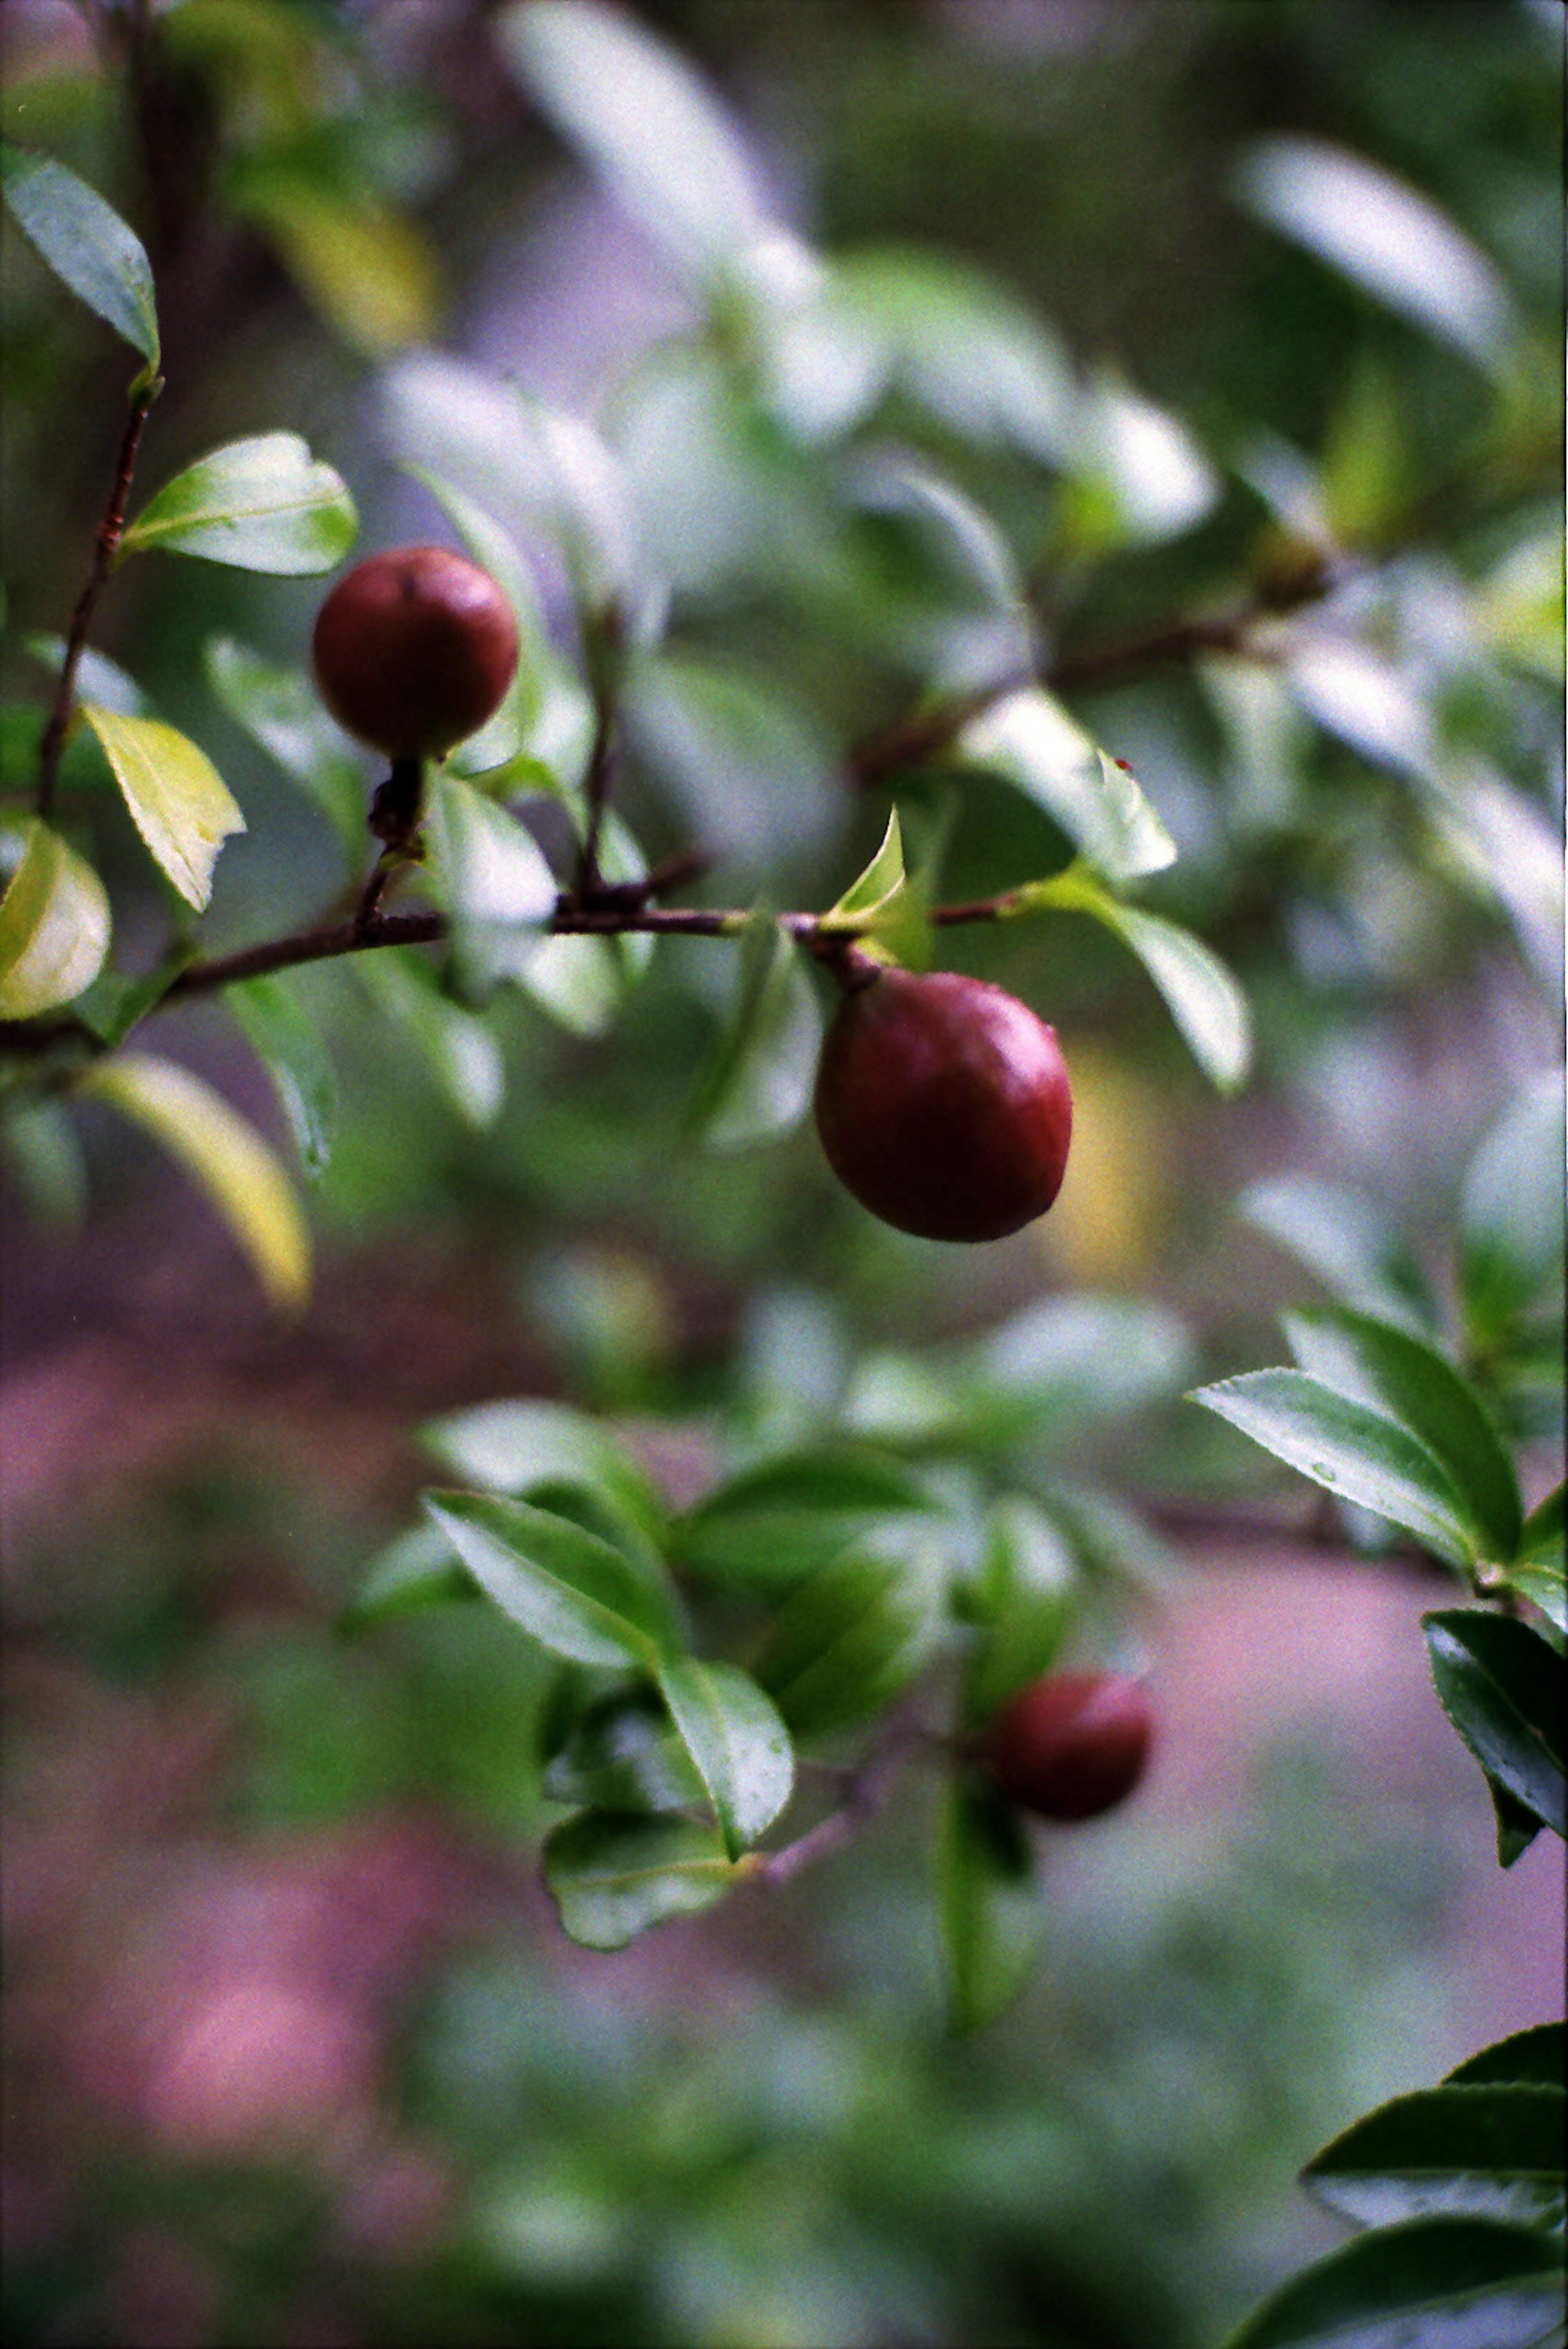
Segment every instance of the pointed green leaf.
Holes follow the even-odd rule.
[[[734,1885],[745,1865],[729,1860],[715,1828],[682,1818],[628,1816],[612,1812],[587,1811],[562,1824],[546,1837],[543,1852],[545,1882],[557,1905],[565,1930],[575,1941],[597,1950],[618,1949],[654,1925],[709,1908]]]
[[[605,1492],[616,1508],[657,1544],[666,1529],[664,1507],[649,1475],[600,1422],[566,1404],[532,1398],[490,1402],[426,1423],[420,1433],[424,1447],[452,1476],[496,1493],[520,1498],[542,1485],[566,1482]]]
[[[1090,1421],[1125,1415],[1177,1392],[1194,1367],[1191,1340],[1179,1318],[1160,1304],[1093,1294],[1052,1297],[1020,1310],[993,1330],[962,1359],[958,1385],[981,1404],[995,1438],[1058,1436]]]
[[[651,1666],[678,1635],[672,1608],[614,1546],[553,1513],[519,1501],[452,1492],[424,1495],[423,1506],[487,1595],[528,1634],[553,1653],[586,1664]]]
[[[1564,1485],[1561,1482],[1529,1516],[1522,1528],[1518,1555],[1521,1563],[1563,1567],[1564,1552]]]
[[[788,1803],[794,1785],[794,1758],[787,1730],[774,1702],[747,1674],[732,1665],[666,1656],[656,1666],[656,1678],[674,1723],[713,1806],[728,1856],[733,1860],[765,1831]]]
[[[250,1125],[208,1084],[182,1067],[150,1055],[120,1053],[88,1071],[80,1087],[137,1122],[187,1165],[244,1248],[270,1298],[286,1310],[302,1307],[309,1287],[309,1238],[295,1194],[274,1153]]]
[[[57,275],[146,360],[150,373],[156,373],[161,357],[152,274],[145,250],[130,228],[98,193],[62,164],[0,140],[0,191],[19,226]]]
[[[245,819],[211,761],[188,737],[161,720],[119,715],[86,704],[81,711],[105,751],[133,819],[151,854],[185,901],[200,912],[210,899],[213,866],[225,837],[245,831]]]
[[[577,1716],[562,1748],[552,1757],[543,1777],[542,1791],[549,1800],[604,1811],[637,1814],[690,1810],[704,1802],[706,1788],[689,1750],[650,1689],[607,1694]]]
[[[1032,1848],[1018,1815],[990,1786],[965,1777],[951,1784],[944,1804],[937,1851],[939,1905],[951,2018],[960,2032],[980,2028],[1003,2012],[1023,1987],[1038,1954],[1044,1924]]]
[[[1434,1680],[1448,1717],[1488,1775],[1513,1801],[1560,1836],[1568,1834],[1564,1800],[1564,1702],[1568,1695],[1568,1662],[1542,1633],[1522,1620],[1480,1608],[1439,1610],[1423,1617]]]
[[[1527,2226],[1561,2226],[1563,2212],[1564,2095],[1563,2086],[1505,2083],[1453,2085],[1401,2096],[1364,2116],[1317,2154],[1303,2173],[1303,2181],[1321,2201],[1364,2227],[1422,2216],[1468,2216],[1511,2220]]]
[[[1359,2236],[1293,2278],[1228,2338],[1223,2349],[1550,2349],[1549,2337],[1562,2313],[1563,2282],[1561,2251],[1548,2238],[1532,2230],[1474,2219],[1420,2219]]]
[[[1551,2022],[1527,2027],[1478,2052],[1447,2075],[1444,2085],[1534,2084],[1563,2088],[1565,2076],[1564,2027],[1562,2022]]]
[[[953,748],[959,763],[992,771],[1018,787],[1057,821],[1090,864],[1112,883],[1123,884],[1168,866],[1177,856],[1176,843],[1132,775],[1107,755],[1054,696],[1040,688],[1028,688],[997,700],[961,728]]]
[[[1315,1309],[1285,1316],[1286,1334],[1301,1368],[1348,1396],[1390,1416],[1417,1436],[1445,1470],[1463,1506],[1481,1557],[1499,1563],[1512,1559],[1520,1538],[1522,1517],[1517,1478],[1494,1427],[1474,1392],[1435,1348],[1384,1321],[1345,1309]]]
[[[710,1148],[732,1149],[768,1140],[792,1129],[804,1117],[810,1103],[820,1045],[821,1017],[816,997],[793,939],[761,914],[750,922],[742,938],[736,1009],[699,1082],[691,1115],[693,1133]]]
[[[725,1586],[770,1593],[786,1590],[838,1556],[855,1540],[890,1519],[928,1516],[936,1504],[910,1471],[869,1451],[824,1447],[798,1451],[747,1469],[723,1482],[681,1521],[671,1537],[671,1553],[681,1564]]]
[[[0,1019],[25,1019],[72,1000],[97,978],[108,952],[111,916],[107,895],[95,871],[50,827],[36,818],[29,823],[23,857],[0,899]]]
[[[1314,1482],[1406,1528],[1436,1555],[1457,1566],[1473,1564],[1476,1553],[1463,1509],[1444,1469],[1418,1440],[1393,1421],[1298,1371],[1273,1369],[1249,1373],[1199,1390],[1192,1397]]]
[[[1473,1340],[1483,1345],[1499,1338],[1514,1318],[1543,1302],[1562,1281],[1564,1241],[1564,1102],[1561,1072],[1525,1090],[1489,1134],[1470,1164],[1460,1201],[1459,1255],[1460,1289],[1466,1324]]]
[[[873,860],[828,912],[820,918],[822,928],[855,928],[884,906],[905,881],[905,864],[898,809],[890,809],[883,838]]]
[[[150,549],[191,555],[254,572],[283,575],[306,575],[326,572],[340,562],[354,542],[358,522],[354,502],[342,479],[329,465],[314,458],[306,441],[296,433],[278,431],[234,441],[210,452],[163,486],[129,524],[120,543],[119,560]]]
[[[269,1072],[307,1173],[317,1176],[328,1163],[337,1096],[336,1074],[320,1030],[306,1010],[287,979],[275,974],[229,986],[223,999]]]
[[[627,15],[579,0],[527,0],[527,5],[507,8],[497,21],[503,55],[524,87],[666,254],[702,283],[768,227],[746,149],[718,100],[676,51]]]
[[[794,1734],[806,1737],[876,1715],[916,1677],[929,1653],[940,1628],[940,1577],[935,1549],[900,1542],[896,1557],[883,1555],[868,1541],[814,1574],[786,1600],[755,1667],[755,1677],[773,1697]]]

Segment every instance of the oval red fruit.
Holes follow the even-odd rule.
[[[881,1220],[919,1237],[968,1243],[1001,1239],[1044,1213],[1055,1198],[1065,1170],[1073,1119],[1068,1074],[1053,1029],[1005,990],[970,976],[888,968],[844,998],[825,1040],[815,1090],[815,1117],[828,1163],[854,1196]]]

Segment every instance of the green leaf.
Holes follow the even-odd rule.
[[[1461,1196],[1459,1223],[1459,1267],[1462,1307],[1471,1341],[1482,1347],[1497,1340],[1518,1316],[1540,1304],[1562,1280],[1563,1247],[1564,1104],[1560,1072],[1524,1091],[1490,1132],[1471,1161]]]
[[[769,226],[745,149],[724,110],[690,67],[656,36],[618,11],[576,0],[531,0],[504,11],[496,23],[503,55],[525,88],[662,250],[701,285]]]
[[[319,1028],[306,1012],[287,980],[273,974],[232,985],[224,991],[224,1001],[270,1073],[306,1173],[318,1176],[328,1164],[337,1099],[336,1073]]]
[[[477,1602],[481,1595],[472,1575],[454,1554],[449,1541],[434,1526],[423,1525],[410,1528],[387,1546],[367,1567],[358,1589],[339,1620],[342,1630],[356,1630],[374,1621],[451,1601]]]
[[[486,1019],[451,1001],[441,993],[437,975],[414,949],[381,949],[357,958],[356,978],[385,1014],[401,1024],[456,1112],[473,1126],[483,1127],[493,1122],[504,1099],[505,1072],[501,1047]]]
[[[1031,1844],[1016,1812],[994,1790],[974,1778],[955,1779],[945,1798],[937,1848],[939,1906],[952,2022],[960,2032],[980,2028],[1003,2012],[1023,1988],[1039,1953],[1044,1920]]]
[[[566,1404],[530,1398],[490,1402],[428,1422],[420,1431],[421,1444],[446,1471],[468,1484],[519,1498],[547,1484],[568,1483],[604,1492],[615,1508],[656,1546],[665,1538],[665,1507],[647,1473],[599,1421]]]
[[[1517,1478],[1495,1430],[1474,1391],[1432,1346],[1386,1322],[1345,1309],[1316,1309],[1285,1315],[1286,1334],[1301,1368],[1341,1392],[1394,1418],[1417,1438],[1441,1464],[1460,1500],[1481,1557],[1499,1563],[1512,1559],[1520,1539],[1522,1514]]]
[[[331,467],[313,458],[306,441],[294,432],[277,431],[229,443],[207,454],[163,486],[127,527],[117,560],[151,549],[192,555],[253,572],[286,575],[310,575],[332,569],[350,549],[358,525],[355,507],[346,484]]]
[[[544,1875],[567,1935],[585,1946],[601,1951],[621,1948],[646,1930],[678,1916],[696,1913],[712,1905],[740,1879],[746,1862],[733,1863],[726,1856],[716,1828],[681,1818],[629,1816],[589,1810],[560,1825],[546,1837],[544,1847]]]
[[[675,1725],[712,1803],[729,1858],[734,1859],[766,1830],[788,1803],[794,1786],[794,1760],[788,1733],[775,1705],[753,1679],[733,1665],[666,1656],[656,1665],[656,1678]]]
[[[1438,1320],[1427,1283],[1411,1256],[1366,1195],[1345,1186],[1313,1178],[1282,1177],[1252,1185],[1239,1202],[1241,1216],[1284,1247],[1349,1303],[1419,1336],[1432,1333]]]
[[[1429,1612],[1423,1619],[1437,1691],[1450,1721],[1488,1775],[1514,1802],[1562,1837],[1568,1832],[1564,1813],[1563,1741],[1564,1699],[1568,1694],[1568,1663],[1542,1634],[1526,1623],[1481,1608]]]
[[[1070,478],[1062,504],[1064,538],[1072,553],[1093,555],[1105,546],[1158,543],[1187,532],[1212,508],[1219,494],[1219,479],[1183,423],[1131,388],[1114,370],[1105,369],[1078,402],[1067,464]]]
[[[1177,856],[1176,843],[1134,778],[1106,753],[1054,697],[1040,688],[1029,688],[1003,697],[967,722],[957,736],[951,754],[958,763],[992,772],[1016,786],[1056,821],[1092,866],[1110,882],[1120,885],[1167,867]],[[1083,910],[1098,910],[1098,894],[1088,889]]]
[[[812,1575],[787,1599],[753,1671],[794,1733],[805,1738],[875,1716],[915,1678],[929,1653],[938,1633],[941,1576],[932,1548],[900,1543],[898,1557],[888,1557],[869,1540]]]
[[[751,920],[742,936],[735,1011],[699,1081],[690,1117],[692,1133],[711,1149],[733,1149],[773,1139],[796,1126],[810,1106],[823,1030],[817,999],[793,939],[764,915]]]
[[[192,958],[194,949],[177,941],[158,966],[133,978],[126,978],[107,968],[86,991],[74,1000],[73,1010],[108,1049],[115,1049],[148,1012],[160,1001]]]
[[[897,808],[890,809],[883,839],[872,861],[828,912],[820,918],[822,927],[854,928],[884,907],[905,882],[906,874],[899,820]]]
[[[1476,1555],[1466,1516],[1446,1472],[1421,1443],[1403,1427],[1299,1371],[1271,1369],[1245,1374],[1199,1390],[1190,1398],[1214,1412],[1293,1467],[1343,1499],[1357,1503],[1408,1530],[1437,1556],[1459,1567],[1472,1564]]]
[[[1285,137],[1262,140],[1250,151],[1240,176],[1240,191],[1253,212],[1318,254],[1385,304],[1399,311],[1484,366],[1494,366],[1517,329],[1513,306],[1496,268],[1424,195],[1367,160],[1318,140]]]
[[[286,1310],[304,1305],[309,1287],[309,1236],[293,1190],[274,1153],[250,1125],[212,1088],[188,1070],[154,1056],[122,1052],[91,1068],[80,1081],[80,1090],[102,1100],[136,1122],[186,1164],[245,1251],[269,1297]]]
[[[917,1478],[901,1466],[869,1451],[824,1447],[801,1450],[752,1467],[725,1481],[679,1523],[671,1538],[671,1553],[682,1565],[725,1586],[767,1593],[787,1590],[844,1552],[850,1544],[887,1520],[928,1516],[935,1505]]]
[[[1563,2274],[1560,2252],[1548,2239],[1532,2230],[1479,2219],[1417,2219],[1356,2238],[1293,2278],[1229,2337],[1224,2349],[1547,2349],[1547,2338],[1562,2311]]]
[[[1563,2210],[1563,2137],[1565,2100],[1563,2086],[1506,2083],[1445,2085],[1396,2098],[1356,2122],[1312,2159],[1302,2179],[1321,2201],[1364,2227],[1423,2216],[1466,2216],[1504,2220],[1529,2226],[1561,2226]]]
[[[652,1666],[679,1636],[672,1606],[615,1547],[555,1514],[521,1501],[450,1492],[423,1495],[426,1510],[485,1592],[512,1619],[549,1651],[582,1664]]]
[[[541,847],[522,823],[467,782],[450,773],[437,772],[431,786],[429,836],[437,887],[452,918],[451,949],[460,991],[481,1000],[504,981],[524,976],[557,902],[557,885]]]
[[[1059,1651],[1073,1611],[1077,1577],[1072,1549],[1051,1517],[1023,1495],[1002,1495],[990,1509],[984,1554],[967,1610],[981,1629],[964,1676],[963,1719],[971,1727],[988,1723],[1012,1696],[1050,1668]]]
[[[1535,1606],[1544,1614],[1559,1634],[1568,1633],[1568,1578],[1562,1565],[1540,1565],[1513,1566],[1508,1576],[1508,1587]]]
[[[0,1019],[25,1019],[70,1001],[95,980],[108,955],[111,915],[107,895],[95,871],[49,826],[36,818],[28,823],[23,857],[0,899]]]
[[[1445,2085],[1533,2084],[1563,2088],[1565,2073],[1564,2025],[1560,2022],[1550,2022],[1525,2028],[1478,2052],[1446,2075]]]
[[[131,815],[149,851],[183,899],[198,911],[204,909],[211,895],[213,870],[224,839],[246,829],[244,817],[211,761],[188,737],[161,720],[120,715],[86,704],[81,711],[104,750]]]
[[[1531,1847],[1542,1826],[1539,1818],[1495,1778],[1488,1777],[1487,1787],[1493,1806],[1499,1866],[1506,1870]]]
[[[98,193],[63,165],[0,140],[0,189],[17,224],[60,280],[145,358],[150,374],[156,374],[161,357],[152,271],[143,246],[126,222]]]
[[[235,723],[314,798],[354,856],[360,854],[366,839],[367,795],[360,766],[302,671],[266,662],[252,649],[227,636],[209,639],[204,651],[207,678],[217,699]]]
[[[614,1692],[589,1704],[575,1720],[564,1745],[551,1759],[542,1779],[542,1791],[549,1800],[626,1814],[686,1811],[703,1802],[706,1791],[696,1764],[663,1706],[649,1688]]]

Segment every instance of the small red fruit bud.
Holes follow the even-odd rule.
[[[1143,1776],[1153,1735],[1153,1713],[1140,1683],[1126,1676],[1106,1672],[1050,1674],[1026,1687],[1003,1708],[988,1731],[981,1751],[1005,1793],[1020,1806],[1051,1820],[1064,1821],[1091,1818],[1119,1805]]]
[[[319,611],[313,637],[314,667],[322,696],[333,715],[348,732],[396,760],[440,756],[483,725],[503,700],[516,667],[519,642],[514,613],[501,587],[487,573],[458,554],[437,547],[416,546],[387,551],[359,563],[338,582]]]
[[[979,1243],[1003,1237],[1046,1211],[1064,1176],[1073,1110],[1068,1077],[1054,1030],[1022,1002],[993,985],[964,975],[885,969],[843,999],[824,1040],[814,1111],[824,1150],[836,1174],[863,1206],[894,1227],[928,1238]]]

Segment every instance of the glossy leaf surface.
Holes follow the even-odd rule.
[[[254,572],[286,575],[310,575],[332,569],[351,548],[358,527],[356,509],[346,485],[333,468],[314,458],[303,438],[281,430],[236,441],[210,452],[162,487],[130,522],[120,543],[119,559],[151,549],[195,556]]]
[[[225,838],[246,829],[244,817],[210,759],[187,736],[161,720],[120,715],[86,704],[81,713],[100,742],[133,819],[151,854],[183,899],[199,912],[205,908],[211,895],[213,867]]]
[[[608,1542],[545,1509],[520,1501],[452,1492],[426,1494],[424,1508],[483,1590],[517,1625],[551,1652],[582,1664],[650,1666],[677,1636],[672,1607]]]
[[[109,942],[110,911],[107,895],[94,869],[51,827],[35,818],[28,825],[22,859],[0,899],[0,1019],[25,1019],[70,1001],[93,982],[103,966]]]

